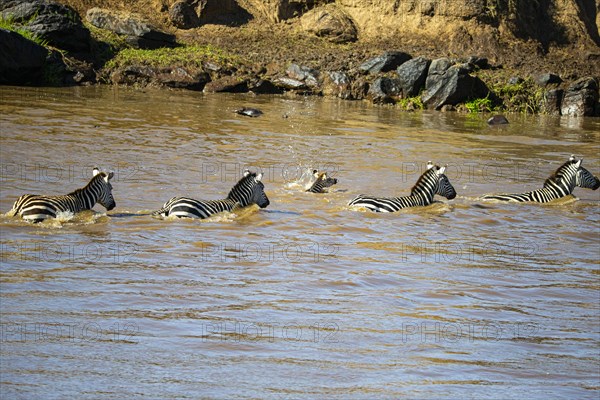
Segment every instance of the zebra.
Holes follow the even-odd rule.
[[[326,172],[319,173],[319,170],[313,170],[313,175],[316,179],[316,180],[306,192],[317,193],[324,193],[325,191],[324,189],[332,186],[333,185],[337,184],[337,179],[328,177]]]
[[[445,174],[446,167],[435,166],[429,161],[427,165],[427,169],[419,178],[411,190],[410,196],[400,197],[375,197],[363,195],[358,196],[349,202],[348,206],[357,206],[364,207],[375,212],[393,212],[398,211],[403,208],[428,205],[432,203],[435,193],[451,200],[456,197],[456,191]]]
[[[197,200],[185,197],[174,197],[165,203],[161,209],[152,213],[151,215],[165,217],[172,215],[179,217],[197,218],[204,219],[214,214],[226,211],[231,212],[234,208],[241,207],[245,207],[252,204],[257,204],[260,208],[264,208],[268,206],[270,202],[264,190],[264,185],[261,181],[263,174],[252,173],[248,170],[245,170],[242,177],[230,191],[226,199],[218,200]]]
[[[559,167],[545,182],[542,188],[530,192],[519,194],[510,194],[488,195],[481,197],[486,200],[495,200],[517,202],[532,202],[545,203],[571,194],[576,187],[586,188],[596,190],[600,187],[600,180],[586,169],[581,166],[583,159],[577,160],[574,155],[571,155],[568,161]]]
[[[112,186],[110,181],[113,177],[113,172],[105,173],[94,167],[93,170],[93,177],[85,187],[76,190],[68,194],[60,196],[49,196],[30,194],[23,195],[17,199],[12,208],[7,215],[12,216],[18,215],[25,220],[36,223],[40,222],[48,218],[55,218],[58,212],[70,212],[75,213],[86,210],[92,209],[95,204],[99,203],[109,211],[113,209],[116,205],[115,201],[112,194]]]

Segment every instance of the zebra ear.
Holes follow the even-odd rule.
[[[317,169],[314,169],[313,171],[313,175],[318,178],[318,175],[319,173]]]
[[[575,159],[575,155],[573,154],[572,153],[569,159],[569,161],[574,161]]]
[[[444,167],[439,168],[437,172],[438,175],[441,175],[445,173],[446,166],[442,166]]]
[[[243,172],[243,176],[246,177],[250,174],[250,171],[247,169],[246,168]]]
[[[263,173],[262,172],[258,174],[257,175],[255,179],[258,182],[260,182],[263,176]]]
[[[432,162],[433,161],[428,161],[427,163],[427,167],[428,171],[430,169],[434,166]]]
[[[112,179],[114,175],[114,171],[113,173],[112,171],[108,173],[107,181]]]
[[[93,170],[93,176],[95,176],[100,173],[100,169],[99,171],[98,167],[94,167]]]
[[[580,167],[583,160],[582,159],[578,160],[575,164],[576,168],[579,168]]]

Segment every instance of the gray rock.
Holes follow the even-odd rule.
[[[431,63],[431,61],[423,57],[418,57],[407,61],[397,68],[398,82],[404,97],[412,97],[418,95],[421,89],[425,84],[429,67]]]
[[[553,89],[544,93],[544,97],[542,107],[543,112],[549,115],[553,115],[557,116],[561,114],[561,105],[564,94],[564,90],[560,89]]]
[[[308,89],[307,85],[302,81],[295,79],[287,77],[281,77],[276,79],[272,82],[278,87],[279,87],[290,90],[297,90]]]
[[[432,61],[428,73],[425,86],[425,91],[422,96],[422,100],[426,107],[440,110],[443,105],[448,104],[455,105],[471,99],[487,97],[490,93],[489,90],[483,81],[477,77],[470,76],[464,69],[454,66],[450,66],[450,61],[447,59],[438,59]]]
[[[578,116],[594,116],[595,112],[595,108],[599,98],[599,86],[596,78],[588,77],[580,79],[569,86],[565,93],[561,107],[561,115]]]
[[[200,24],[200,19],[197,14],[193,6],[189,2],[184,0],[180,0],[172,5],[169,11],[169,17],[174,26],[181,29],[190,29],[196,27]]]
[[[411,59],[410,55],[406,53],[397,51],[390,51],[383,54],[377,57],[368,60],[359,66],[359,71],[363,73],[374,74],[382,72],[386,72],[394,70],[407,61]]]
[[[289,78],[304,82],[308,87],[317,87],[319,84],[319,72],[316,70],[305,66],[301,66],[293,63],[287,68],[286,73]]]
[[[149,23],[134,15],[125,15],[113,11],[97,8],[91,8],[86,15],[86,19],[94,26],[114,32],[121,35],[125,35],[128,43],[137,48],[146,49],[154,49],[164,47],[176,47],[176,39],[174,35],[163,32],[153,27]]]
[[[501,115],[494,115],[487,120],[487,123],[490,125],[500,125],[509,124],[509,122],[507,118],[505,116]]]
[[[90,45],[90,33],[88,29],[83,26],[81,19],[76,11],[71,7],[49,0],[39,0],[35,1],[27,0],[0,2],[0,10],[2,10],[2,17],[13,21],[21,25],[26,29],[46,41],[51,45],[55,47],[73,52],[85,52],[89,51]]]
[[[350,79],[346,73],[341,71],[330,71],[324,75],[322,86],[322,90],[324,95],[335,96],[344,99],[352,99],[353,97],[350,88],[351,83]]]
[[[535,81],[537,84],[541,86],[545,86],[553,84],[558,84],[562,83],[562,80],[558,75],[550,73],[545,73],[539,75],[535,77]]]
[[[48,52],[44,47],[33,42],[14,32],[3,29],[0,29],[0,84],[11,84],[15,85],[30,84],[40,84],[43,78],[43,69]]]
[[[390,103],[394,103],[401,93],[401,89],[398,80],[385,77],[381,77],[372,82],[367,93],[367,98],[374,103],[383,104]]]

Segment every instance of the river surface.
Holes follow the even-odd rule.
[[[394,108],[333,99],[227,95],[101,87],[52,89],[0,87],[0,211],[6,213],[18,196],[26,193],[65,194],[88,183],[94,166],[116,172],[112,182],[117,208],[108,212],[99,205],[91,211],[35,225],[1,216],[1,292],[0,393],[1,398],[365,398],[597,398],[600,394],[600,192],[577,188],[575,196],[547,205],[482,202],[482,194],[523,192],[535,189],[574,153],[593,174],[600,174],[600,120],[509,115],[510,125],[489,128],[486,116],[431,112],[401,112]],[[173,196],[187,195],[199,199],[223,199],[245,169],[264,172],[263,182],[271,203],[265,210],[252,207],[205,220],[161,220],[147,215]],[[346,204],[356,195],[406,196],[429,160],[448,166],[447,175],[459,195],[453,201],[438,197],[432,206],[382,215],[348,208]],[[304,193],[312,168],[327,171],[339,181],[327,194]],[[254,119],[232,113],[239,106],[259,107],[265,114]]]

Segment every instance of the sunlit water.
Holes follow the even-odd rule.
[[[209,95],[178,91],[139,91],[115,88],[36,89],[0,87],[1,171],[0,211],[5,214],[21,193],[65,194],[88,183],[94,166],[115,172],[113,183],[117,207],[108,213],[102,208],[35,225],[1,216],[1,330],[0,392],[1,398],[266,398],[599,398],[600,293],[599,272],[600,192],[577,188],[573,197],[548,205],[481,202],[481,194],[532,191],[572,154],[584,158],[583,166],[600,175],[600,121],[596,119],[547,118],[509,115],[509,126],[487,127],[486,116],[428,112],[402,113],[396,109],[331,99]],[[160,220],[147,215],[173,196],[186,195],[200,199],[223,199],[246,167],[261,172],[271,204],[265,209],[250,208],[205,220]],[[347,209],[347,202],[360,193],[385,196],[407,195],[429,160],[448,165],[447,175],[459,194],[456,199],[393,214],[378,214]],[[328,194],[304,193],[312,168],[326,170],[340,181]],[[239,106],[259,107],[265,114],[257,119],[232,113]]]

